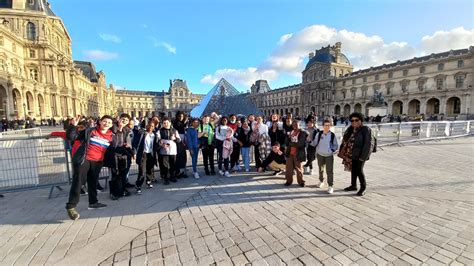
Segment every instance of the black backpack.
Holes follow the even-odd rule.
[[[370,128],[368,127],[369,134],[371,135],[371,139],[370,144],[371,145],[370,149],[371,153],[376,153],[377,151],[377,139],[376,132],[375,132]]]

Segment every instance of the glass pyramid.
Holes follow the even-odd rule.
[[[222,77],[216,85],[210,90],[197,106],[194,107],[191,112],[191,117],[195,117],[199,118],[206,114],[209,115],[214,111],[220,115],[227,115],[234,114],[238,115],[259,114],[263,113],[248,99],[249,93],[241,93],[226,80]]]

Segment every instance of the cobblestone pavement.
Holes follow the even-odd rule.
[[[189,178],[167,187],[160,185],[144,191],[143,195],[130,197],[120,201],[109,201],[107,192],[98,194],[100,201],[109,204],[108,209],[87,211],[87,197],[82,197],[78,209],[82,217],[77,221],[68,220],[64,207],[68,191],[54,192],[55,198],[47,199],[48,190],[7,193],[0,201],[0,265],[95,265],[100,264],[137,265],[146,263],[150,265],[237,264],[271,265],[288,264],[378,264],[474,264],[474,211],[474,182],[472,174],[474,159],[474,138],[459,139],[408,145],[403,147],[387,147],[372,156],[365,168],[368,184],[368,193],[363,197],[354,197],[352,193],[342,191],[349,183],[349,173],[343,172],[340,160],[336,158],[335,171],[335,193],[329,196],[324,189],[314,188],[318,181],[315,175],[305,177],[307,186],[303,188],[296,185],[285,187],[283,177],[252,173],[235,175],[229,178],[217,177],[204,177],[198,180]]]
[[[347,265],[353,263],[364,265],[385,264],[472,265],[474,260],[474,211],[474,181],[472,177],[474,138],[461,139],[410,145],[403,147],[387,147],[375,154],[367,164],[365,170],[368,181],[368,193],[362,198],[341,190],[349,184],[349,173],[343,172],[338,160],[335,169],[336,180],[334,195],[328,195],[325,189],[316,189],[315,184],[319,181],[314,177],[306,177],[307,186],[303,188],[296,185],[284,188],[282,176],[255,175],[241,175],[228,178],[218,178],[210,185],[193,196],[107,259],[101,264],[132,265],[148,264],[153,265],[210,265],[242,265],[250,263],[256,265]]]

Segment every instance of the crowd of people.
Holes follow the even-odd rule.
[[[363,125],[364,117],[359,113],[353,113],[349,117],[351,123],[343,136],[341,146],[331,129],[333,122],[332,118],[323,119],[321,130],[317,125],[317,117],[311,113],[304,121],[305,129],[301,128],[301,120],[295,119],[290,112],[284,118],[274,113],[266,122],[263,116],[250,114],[246,116],[209,114],[199,118],[189,118],[184,112],[178,112],[174,118],[153,116],[152,118],[136,119],[125,113],[115,117],[106,115],[96,121],[79,117],[66,120],[66,131],[51,134],[64,137],[70,145],[73,167],[72,183],[66,208],[70,219],[77,220],[80,216],[76,209],[81,194],[88,194],[89,209],[97,209],[107,207],[98,201],[97,191],[102,189],[98,181],[99,173],[103,167],[108,167],[112,175],[109,185],[111,199],[116,200],[134,193],[141,194],[143,187],[152,188],[161,180],[161,184],[166,185],[188,177],[186,171],[188,152],[191,159],[192,177],[198,179],[203,175],[231,177],[234,172],[259,172],[272,171],[273,175],[285,174],[285,186],[293,185],[294,175],[299,186],[305,187],[304,175],[313,175],[313,161],[317,163],[320,183],[316,186],[321,189],[327,184],[327,193],[333,194],[334,178],[333,170],[335,154],[341,158],[345,170],[351,172],[351,185],[344,191],[357,191],[358,196],[365,195],[366,183],[363,168],[376,146],[375,139],[369,127]],[[127,178],[132,163],[138,164],[138,175],[134,184]],[[203,171],[198,171],[197,162],[202,155]],[[154,170],[155,166],[159,167],[160,178],[156,178]],[[254,156],[255,168],[250,168],[251,154]],[[87,193],[83,190],[87,182]],[[327,182],[323,176],[326,171]],[[357,178],[360,184],[358,190]]]

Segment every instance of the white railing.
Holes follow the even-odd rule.
[[[16,130],[12,130],[0,132],[0,138],[20,137],[29,136],[40,136],[42,135],[42,131],[40,127],[33,127],[35,128],[22,129]]]
[[[413,142],[461,137],[470,135],[474,135],[474,120],[468,120],[464,121],[420,121],[412,122],[390,123],[368,124],[366,125],[376,132],[378,146],[383,146]],[[335,126],[333,129],[338,139],[342,139],[346,126]]]

